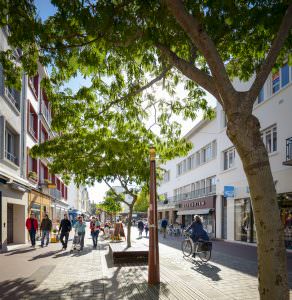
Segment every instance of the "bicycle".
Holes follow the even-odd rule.
[[[210,260],[211,256],[212,246],[212,242],[208,241],[200,240],[197,241],[199,242],[193,242],[192,238],[188,232],[184,232],[185,239],[182,242],[182,246],[181,244],[183,255],[187,257],[188,257],[193,254],[198,254],[199,258],[204,262],[208,262]]]

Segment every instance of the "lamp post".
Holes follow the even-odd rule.
[[[149,246],[148,269],[148,284],[156,284],[160,283],[160,275],[159,258],[158,237],[157,214],[156,190],[156,171],[155,152],[155,148],[151,146],[150,151],[150,195],[149,218]]]

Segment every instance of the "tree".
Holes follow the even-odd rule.
[[[150,201],[149,197],[149,193],[147,189],[143,188],[145,189],[142,189],[137,198],[137,201],[134,206],[134,211],[139,212],[147,212],[149,205],[149,201]]]
[[[10,24],[11,35],[9,39],[11,46],[23,49],[22,65],[28,72],[33,73],[37,60],[54,65],[51,83],[58,86],[60,82],[68,80],[79,72],[85,76],[91,76],[92,86],[77,93],[77,98],[97,90],[102,100],[97,110],[108,114],[112,108],[117,107],[133,118],[146,118],[148,106],[153,108],[162,134],[171,135],[173,130],[169,125],[171,115],[181,113],[186,117],[195,118],[197,108],[204,108],[209,116],[212,113],[204,99],[204,92],[198,85],[214,95],[225,111],[227,118],[227,134],[234,145],[241,159],[249,185],[258,240],[259,291],[261,299],[289,299],[288,290],[284,237],[277,204],[277,197],[267,153],[261,138],[259,121],[252,113],[253,105],[269,73],[287,58],[291,64],[291,46],[292,4],[288,1],[211,1],[173,0],[151,1],[107,1],[75,0],[69,1],[53,0],[57,12],[45,22],[35,17],[35,10],[30,0],[23,1],[0,1],[3,7],[0,11],[2,25]],[[152,93],[140,94],[162,78],[165,89],[173,96],[174,88],[178,83],[183,84],[189,94],[183,99],[156,99]],[[12,59],[11,53],[2,53],[1,59],[6,78],[16,85],[19,71],[7,58]],[[249,91],[241,92],[234,89],[231,80],[234,76],[246,81],[254,74],[255,78]],[[70,112],[70,107],[60,100],[60,107],[65,107],[65,113]],[[105,81],[104,75],[111,80]],[[71,117],[65,114],[65,120]]]
[[[91,215],[96,215],[97,208],[97,204],[93,202],[91,203],[90,204],[89,211]]]
[[[112,216],[116,216],[116,214],[122,211],[121,203],[124,199],[123,195],[117,195],[110,190],[106,193],[106,195],[103,201],[99,205],[98,203],[98,208],[99,208]]]

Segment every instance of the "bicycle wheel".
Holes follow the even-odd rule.
[[[182,249],[183,255],[187,257],[191,255],[192,253],[192,245],[190,240],[185,240],[183,241],[182,242]]]
[[[207,250],[209,251],[201,251],[197,252],[198,255],[203,262],[206,262],[210,260],[211,256],[211,250]]]

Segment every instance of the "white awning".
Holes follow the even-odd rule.
[[[202,215],[209,214],[210,210],[210,208],[206,208],[208,209],[204,209],[190,210],[178,211],[177,215]]]

